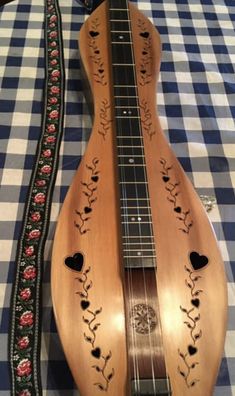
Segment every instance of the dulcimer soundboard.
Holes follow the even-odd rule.
[[[59,218],[53,247],[52,270],[52,297],[58,330],[65,354],[81,396],[94,396],[105,394],[112,396],[170,396],[212,396],[223,349],[226,325],[227,301],[226,285],[223,264],[214,233],[201,202],[166,140],[157,116],[156,87],[160,67],[161,45],[158,32],[146,17],[132,4],[123,0],[109,0],[102,3],[85,22],[80,32],[79,43],[82,62],[92,99],[93,113],[93,124],[91,136],[86,150],[66,197]]]

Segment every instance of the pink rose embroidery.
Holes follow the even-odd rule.
[[[57,45],[58,44],[54,41],[50,43],[51,48],[52,47],[56,47]]]
[[[19,396],[32,396],[31,392],[28,391],[28,390],[24,390],[20,392]]]
[[[50,90],[52,94],[59,94],[60,90],[60,88],[56,86],[53,85]]]
[[[44,157],[48,158],[51,157],[51,150],[49,149],[45,150],[44,149],[43,156]]]
[[[28,234],[28,238],[31,239],[37,239],[39,238],[41,234],[40,230],[36,229],[33,230]]]
[[[60,75],[60,71],[58,70],[53,70],[51,74],[52,77],[59,77]]]
[[[23,336],[25,337],[22,337],[19,339],[17,344],[20,349],[24,349],[28,347],[29,343],[29,339],[28,336]]]
[[[57,139],[53,136],[49,136],[48,138],[47,136],[46,142],[49,143],[54,143],[56,140]]]
[[[56,31],[52,31],[51,33],[50,31],[49,37],[52,38],[56,38],[57,36],[57,32]]]
[[[27,311],[23,313],[20,318],[20,325],[23,326],[31,326],[33,323],[34,322],[33,317],[33,313],[31,311]]]
[[[31,220],[34,222],[38,222],[41,218],[41,216],[39,212],[33,212],[31,215]],[[39,194],[41,194],[40,192]]]
[[[47,165],[45,165],[41,168],[41,172],[45,174],[50,174],[52,169],[51,166]]]
[[[25,248],[25,254],[28,256],[32,256],[34,253],[34,247],[33,246],[29,246]]]
[[[52,59],[54,60],[51,60],[50,64],[53,66],[57,64],[58,63],[56,59]]]
[[[52,50],[51,53],[52,58],[53,57],[57,57],[59,55],[59,51],[57,50]]]
[[[45,180],[37,180],[36,183],[37,186],[45,186],[46,182]]]
[[[31,363],[29,360],[30,359],[22,359],[19,363],[17,367],[17,375],[21,377],[26,376],[27,376],[32,372]]]
[[[30,265],[31,266],[27,266],[23,272],[23,275],[24,279],[29,280],[31,280],[35,278],[36,276],[36,268],[34,266]]]
[[[54,133],[56,130],[56,128],[54,124],[50,124],[49,126],[48,124],[47,131],[50,133]]]
[[[53,97],[49,99],[49,103],[52,104],[56,104],[58,101],[59,100],[55,97]]]
[[[39,204],[45,203],[45,198],[46,198],[44,193],[37,193],[34,198],[34,202],[37,203],[41,203]]]
[[[59,115],[59,114],[57,110],[53,110],[49,113],[49,117],[52,119],[58,119]]]
[[[21,289],[20,295],[21,299],[26,301],[29,300],[30,296],[31,298],[31,292],[30,288],[26,288],[22,290]]]
[[[57,16],[56,15],[52,15],[50,18],[50,22],[54,22],[57,21]]]

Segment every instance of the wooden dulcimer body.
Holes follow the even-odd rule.
[[[114,396],[140,395],[211,396],[216,378],[223,348],[226,323],[226,290],[223,266],[214,235],[202,205],[165,139],[156,112],[155,91],[160,62],[160,38],[152,24],[131,4],[127,4],[122,0],[111,0],[109,4],[104,2],[92,13],[80,31],[80,52],[94,101],[94,119],[92,132],[86,151],[64,202],[58,222],[53,249],[52,268],[52,295],[57,325],[65,353],[74,378],[82,396],[96,396],[103,393]]]

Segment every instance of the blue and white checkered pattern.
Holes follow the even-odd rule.
[[[151,20],[158,29],[162,40],[162,63],[157,95],[158,109],[162,126],[176,154],[199,194],[216,196],[217,204],[209,214],[219,242],[227,271],[229,303],[229,320],[224,354],[214,396],[235,396],[235,185],[235,69],[235,4],[233,0],[153,0],[149,2],[139,1],[138,6]],[[0,178],[1,182],[0,199],[0,385],[0,396],[10,396],[10,388],[7,357],[7,346],[10,297],[14,273],[17,241],[20,234],[24,203],[27,198],[27,192],[37,144],[40,135],[43,106],[44,66],[44,0],[16,0],[0,8]],[[42,366],[43,395],[53,396],[57,395],[66,396],[78,395],[60,345],[52,312],[50,290],[50,262],[52,241],[59,209],[88,140],[91,123],[82,92],[77,36],[85,17],[85,10],[74,0],[60,0],[63,28],[63,36],[66,76],[65,114],[64,137],[62,144],[58,175],[54,192],[50,226],[45,251],[45,265],[43,285],[43,313],[41,358]]]

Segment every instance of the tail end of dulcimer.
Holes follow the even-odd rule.
[[[52,297],[57,327],[66,357],[81,396],[97,396],[103,393],[112,396],[212,396],[222,354],[226,329],[227,303],[226,281],[223,263],[213,230],[201,202],[166,140],[156,113],[156,85],[160,64],[160,37],[150,21],[132,5],[122,0],[111,0],[101,4],[86,21],[80,32],[80,52],[94,101],[94,118],[91,136],[85,153],[65,199],[58,221],[54,242],[52,258]]]

